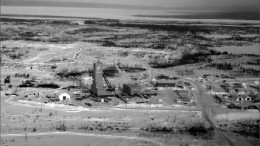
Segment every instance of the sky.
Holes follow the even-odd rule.
[[[208,10],[221,11],[225,10],[232,11],[259,11],[260,4],[258,0],[2,0],[2,6],[28,6],[35,5],[42,6],[40,5],[49,6],[66,6],[73,5],[77,6],[96,7],[101,8],[99,7],[117,8],[142,9],[168,9],[172,8],[181,9]]]
[[[153,20],[158,19],[164,19],[171,20],[176,18],[191,19],[215,19],[250,20],[259,20],[259,16],[260,0],[1,0],[1,13],[3,14],[18,15],[16,14],[25,15],[41,15],[60,16],[83,17],[108,18],[113,19],[148,19],[148,18]]]

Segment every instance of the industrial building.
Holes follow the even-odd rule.
[[[176,80],[159,80],[158,82],[157,80],[155,86],[158,87],[175,87],[176,85]]]
[[[183,90],[180,90],[176,91],[177,95],[179,96],[177,100],[177,103],[188,104],[192,102],[192,100],[190,98],[188,91]]]
[[[192,102],[192,101],[189,97],[185,96],[183,97],[181,97],[177,98],[176,102],[180,104],[188,104]]]
[[[138,84],[123,84],[123,92],[131,96],[136,95],[140,95],[141,94],[142,86]]]
[[[102,64],[99,60],[98,62],[94,63],[94,70],[92,78],[93,78],[92,84],[91,87],[91,92],[95,95],[99,97],[101,97],[114,96],[113,89],[114,89],[109,82],[106,77],[105,75],[104,77],[103,70],[103,62]]]

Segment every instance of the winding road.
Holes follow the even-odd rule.
[[[43,56],[48,55],[54,55],[54,53],[52,52],[48,53],[48,52],[46,53],[41,53],[34,57],[23,61],[23,64],[30,65],[53,65],[53,63],[37,62],[32,62],[39,59]],[[80,50],[74,54],[72,58],[73,58],[73,61],[70,63],[73,63],[77,61],[81,54],[84,50],[83,48],[80,48]],[[63,62],[59,62],[61,63],[55,63],[58,64],[63,64]],[[15,63],[19,63],[21,62],[17,62]]]
[[[211,113],[212,107],[213,107],[211,103],[210,105],[209,102],[205,102],[212,97],[209,96],[211,95],[205,94],[205,91],[204,91],[202,86],[198,83],[190,80],[187,81],[191,82],[196,85],[197,89],[198,89],[198,93],[197,94],[193,94],[197,96],[196,98],[197,98],[202,110],[202,113],[204,117],[213,129],[217,132],[227,141],[230,146],[241,146],[237,143],[236,143],[229,138],[226,134],[219,130],[219,129],[218,125],[216,125],[210,116],[209,113]]]
[[[76,52],[78,53],[75,53],[73,57],[74,61],[78,61],[78,57],[79,58],[81,54],[84,50],[83,48],[80,48],[80,51]]]

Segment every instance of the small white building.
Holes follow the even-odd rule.
[[[238,97],[237,97],[236,101],[240,102],[245,101],[252,101],[252,98],[250,96],[246,96],[242,97],[244,96],[240,96]]]
[[[60,100],[61,101],[68,101],[72,98],[72,94],[68,92],[64,91],[55,91],[54,94],[54,96]]]

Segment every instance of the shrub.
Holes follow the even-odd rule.
[[[111,41],[104,41],[102,44],[102,46],[109,47],[115,47],[116,45],[117,44]]]
[[[118,56],[122,57],[126,57],[130,54],[129,51],[119,51],[118,54]]]
[[[52,82],[50,83],[46,83],[40,84],[39,83],[37,87],[40,88],[55,88],[53,89],[57,88],[61,87],[60,86]]]
[[[67,125],[66,127],[65,122],[64,122],[60,123],[60,124],[56,126],[56,130],[62,131],[66,131],[67,129]]]
[[[119,73],[119,72],[116,66],[108,66],[110,67],[105,67],[107,68],[103,69],[104,75],[109,77],[113,77],[117,74]]]
[[[211,61],[209,57],[210,56],[210,52],[206,51],[199,51],[195,53],[185,52],[179,59],[171,60],[170,61],[165,59],[159,60],[161,59],[156,58],[152,59],[149,63],[150,66],[154,68],[165,68],[177,66],[188,64],[190,64],[202,62]]]
[[[128,73],[134,73],[139,72],[146,71],[146,69],[140,66],[136,65],[135,66],[123,65],[119,64],[119,68],[124,71]]]
[[[74,79],[79,77],[80,76],[85,73],[87,73],[87,71],[80,71],[77,69],[68,70],[68,68],[64,68],[62,69],[55,74],[61,78],[61,79],[68,78],[74,78]]]
[[[228,53],[229,52],[226,51],[222,52],[222,55],[228,55]]]

